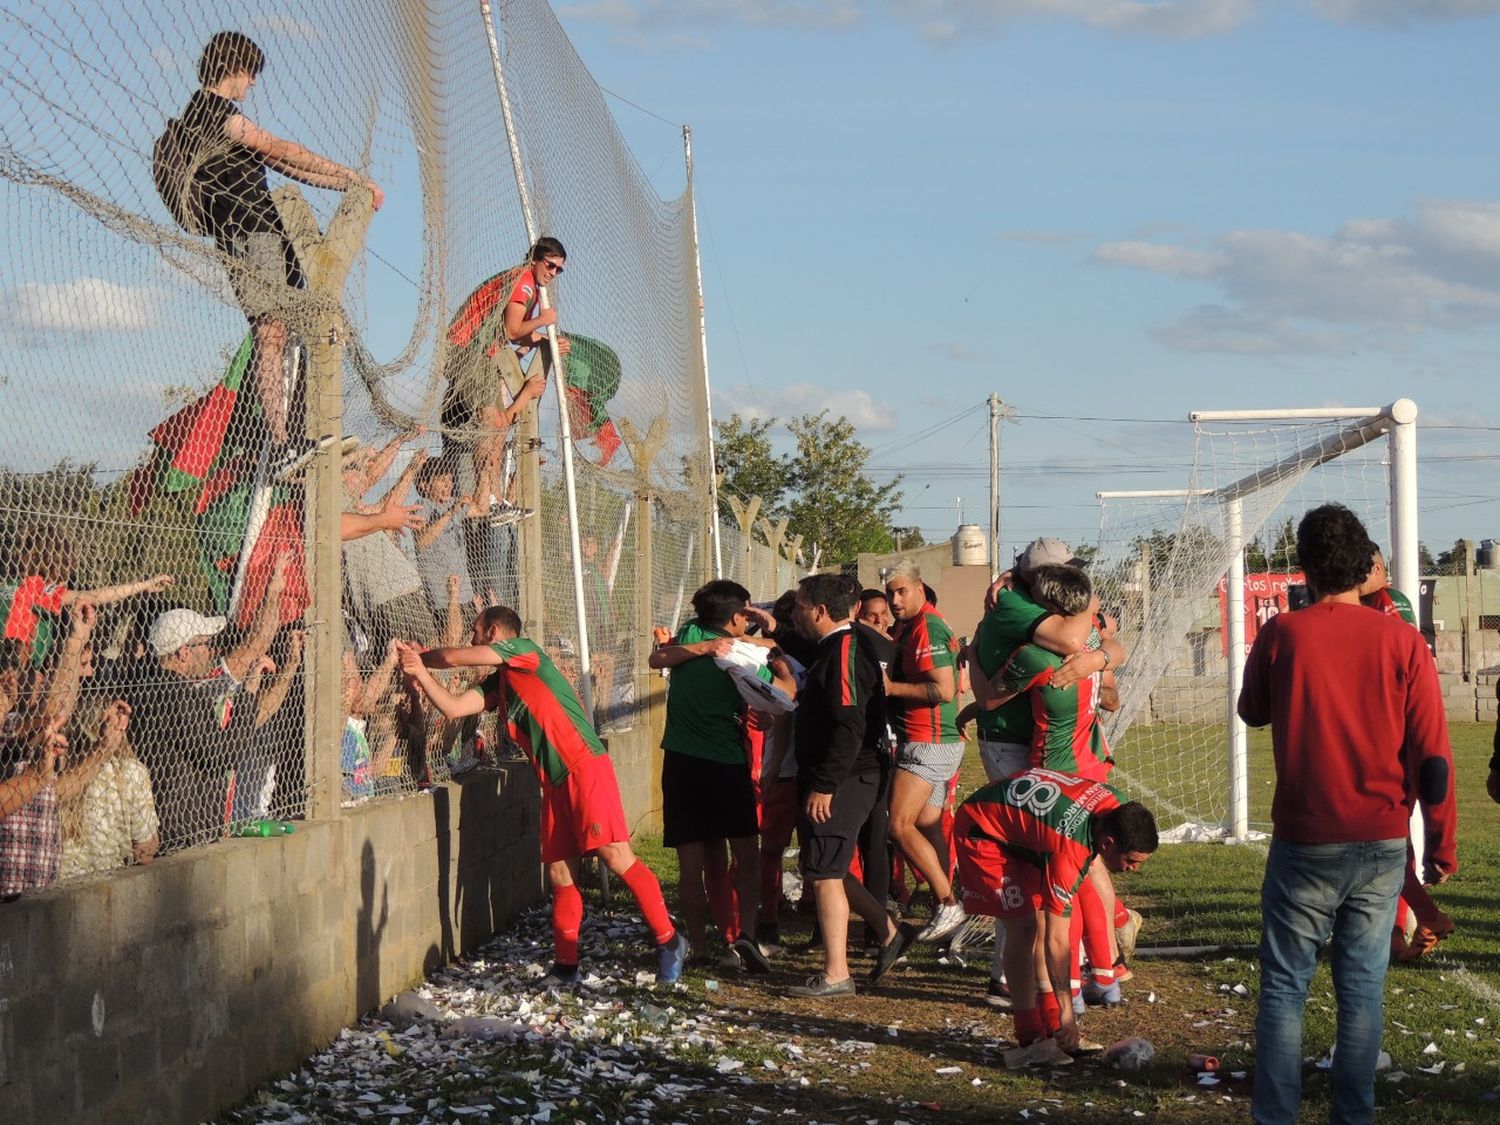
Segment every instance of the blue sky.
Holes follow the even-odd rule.
[[[564,26],[602,87],[693,129],[716,408],[781,415],[827,405],[858,422],[881,475],[906,467],[907,518],[933,538],[952,533],[955,497],[981,522],[987,502],[982,400],[993,389],[1017,412],[1003,430],[1007,543],[1048,532],[1092,539],[1094,489],[1185,484],[1191,428],[1129,421],[1184,418],[1189,409],[1382,404],[1406,394],[1422,407],[1422,537],[1437,550],[1459,537],[1500,536],[1499,434],[1500,204],[1493,134],[1500,5],[1492,0],[1330,0],[1270,5],[1247,0],[1144,4],[1046,0],[934,0],[905,4],[604,0],[558,6]],[[668,195],[682,186],[677,136],[668,126],[614,100],[611,105],[642,166]],[[972,405],[975,411],[914,446],[903,441]],[[1061,461],[1100,468],[1059,479],[1044,466]]]
[[[905,521],[946,538],[957,512],[982,523],[988,501],[983,399],[994,390],[1014,411],[1004,427],[1004,539],[1010,549],[1043,532],[1090,542],[1098,526],[1095,489],[1183,486],[1192,456],[1189,409],[1382,404],[1410,395],[1422,409],[1422,536],[1436,552],[1460,537],[1499,536],[1500,166],[1494,145],[1500,0],[907,0],[578,0],[556,8],[583,61],[614,98],[609,103],[640,165],[667,199],[683,188],[679,121],[693,125],[715,410],[781,417],[826,406],[856,422],[882,482],[904,473]],[[0,409],[10,419],[7,463],[36,468],[65,455],[124,471],[163,412],[163,383],[211,384],[244,328],[214,268],[193,288],[151,248],[116,238],[51,193],[6,191],[0,207],[12,250],[0,264]],[[357,288],[372,349],[384,360],[404,348],[416,311],[424,239],[411,139],[393,112],[367,140],[364,117],[377,101],[399,110],[400,86],[380,69],[403,53],[345,7],[309,3],[305,18],[272,13],[246,17],[271,59],[245,110],[262,125],[352,163],[366,160],[389,190]],[[98,65],[71,67],[42,34],[17,39],[3,120],[32,160],[95,184],[126,209],[166,222],[147,175],[150,141],[194,85],[187,61],[220,18],[206,11],[171,29],[146,6],[128,19],[56,30]],[[444,60],[478,96],[450,105],[471,168],[492,169],[475,191],[494,207],[459,246],[459,273],[483,277],[525,245],[500,131],[490,118],[488,53],[458,7]],[[605,262],[590,263],[588,230],[556,230],[573,252],[559,301],[604,285]],[[358,41],[337,97],[312,98],[330,42]],[[566,185],[587,214],[587,180]],[[76,111],[37,108],[38,90]],[[337,196],[308,193],[325,219]],[[112,58],[153,58],[114,74]]]

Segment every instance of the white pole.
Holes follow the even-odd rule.
[[[1245,658],[1245,618],[1244,589],[1245,583],[1242,503],[1238,495],[1226,500],[1224,511],[1226,544],[1231,552],[1226,580],[1228,676],[1226,705],[1228,726],[1229,804],[1226,828],[1233,839],[1244,839],[1248,833],[1248,811],[1247,730],[1237,713],[1237,704],[1243,681]]]
[[[583,576],[571,429],[565,384],[566,380],[555,325],[547,325],[546,330],[547,356],[554,374],[559,416],[578,641],[579,686],[584,712],[593,719],[592,667]],[[490,0],[480,0],[513,168],[529,241],[534,246],[538,235],[528,190],[518,137],[513,120]],[[552,308],[547,288],[538,284],[539,305],[544,310]]]
[[[693,186],[693,164],[690,126],[684,125],[683,130],[689,209],[690,230],[698,308],[699,336],[703,377],[703,401],[710,512],[709,530],[715,579],[723,578],[723,562],[718,503],[716,457],[712,415],[705,305],[704,301],[695,193]]]
[[[1411,399],[1403,398],[1392,404],[1387,411],[1393,422],[1389,435],[1391,497],[1390,502],[1391,550],[1391,577],[1393,585],[1408,597],[1414,607],[1419,606],[1420,594],[1416,428],[1417,406]]]
[[[988,398],[990,451],[990,505],[989,556],[991,577],[992,581],[997,577],[1001,569],[999,558],[1000,538],[1000,487],[999,464],[1000,442],[999,437],[1001,400],[997,394],[992,393]]]

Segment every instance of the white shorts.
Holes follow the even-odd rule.
[[[1025,743],[991,740],[981,737],[978,742],[979,753],[987,779],[992,782],[1008,778],[1029,768],[1031,752],[1029,745]]]
[[[903,742],[897,748],[896,766],[928,783],[933,787],[926,803],[940,809],[945,806],[948,783],[959,770],[965,746],[963,742],[942,743],[922,742]]]

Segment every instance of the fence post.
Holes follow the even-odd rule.
[[[342,293],[349,269],[361,247],[374,208],[371,189],[361,184],[348,189],[322,237],[310,208],[294,186],[278,188],[275,201],[308,279],[313,314],[307,335],[309,358],[306,394],[305,434],[312,439],[333,438],[315,457],[307,473],[304,514],[305,537],[309,552],[309,605],[304,677],[304,754],[308,820],[337,817],[339,806],[339,753],[344,723],[341,686],[343,635],[341,555],[342,471],[342,362],[348,331],[342,308]]]

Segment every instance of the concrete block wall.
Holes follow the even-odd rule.
[[[345,1026],[454,956],[472,950],[543,893],[537,846],[539,791],[530,767],[521,762],[399,800],[368,803],[329,821],[300,822],[291,837],[227,840],[97,879],[67,884],[0,905],[0,1122],[126,1122],[148,1125],[201,1121],[241,1098],[267,1076],[293,1068]]]

